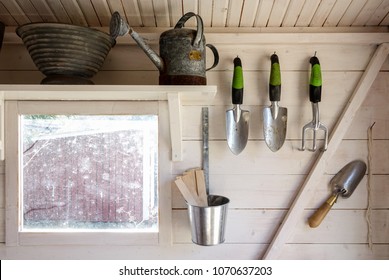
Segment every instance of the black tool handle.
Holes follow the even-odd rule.
[[[321,101],[322,82],[321,69],[320,63],[318,57],[314,56],[310,58],[311,70],[311,76],[310,81],[309,92],[310,102],[315,103],[317,103]]]
[[[234,66],[233,80],[232,87],[232,103],[235,104],[242,104],[243,102],[243,74],[242,65],[241,61],[239,57],[237,57],[233,60]]]
[[[270,101],[280,101],[281,93],[281,77],[280,66],[278,57],[275,53],[270,57],[271,61],[271,68],[269,86],[269,97]]]

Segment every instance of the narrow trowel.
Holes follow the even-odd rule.
[[[240,106],[243,102],[243,75],[242,64],[240,58],[236,57],[233,62],[234,64],[234,69],[232,85],[232,102],[234,106],[232,109],[226,111],[226,126],[227,142],[230,149],[235,155],[239,154],[243,151],[246,146],[248,140],[249,124],[249,111],[240,109]]]
[[[280,66],[278,57],[275,53],[270,57],[271,63],[271,68],[269,86],[269,98],[271,102],[271,106],[263,108],[263,128],[264,138],[267,145],[271,151],[275,152],[279,150],[284,143],[286,137],[287,123],[287,108],[278,106],[278,102],[280,101],[281,93],[281,77]]]

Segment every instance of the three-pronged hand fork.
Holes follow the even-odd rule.
[[[305,150],[305,135],[308,130],[313,130],[313,145],[311,151],[316,151],[317,147],[316,142],[316,137],[317,131],[322,130],[324,131],[324,145],[323,150],[327,150],[328,136],[328,132],[327,127],[320,123],[319,116],[319,108],[318,104],[321,100],[321,90],[322,86],[321,71],[320,64],[318,59],[315,53],[315,56],[311,57],[310,62],[312,66],[310,82],[309,95],[312,106],[312,111],[313,117],[312,121],[304,126],[302,130],[302,146],[301,150]]]

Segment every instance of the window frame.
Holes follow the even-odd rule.
[[[170,186],[167,174],[169,174],[169,136],[166,130],[168,126],[168,109],[167,102],[160,101],[90,100],[55,101],[39,100],[35,101],[29,100],[5,100],[5,158],[6,166],[5,170],[6,178],[6,246],[38,245],[158,245],[171,243],[171,206],[170,195],[164,189]],[[122,232],[118,231],[96,232],[26,232],[20,231],[20,215],[19,202],[20,192],[19,148],[20,114],[69,114],[92,115],[156,114],[158,118],[158,190],[159,225],[159,232]]]

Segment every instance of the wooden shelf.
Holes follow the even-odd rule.
[[[0,132],[0,159],[4,161],[4,101],[9,100],[73,101],[83,101],[87,100],[102,101],[168,101],[170,129],[172,152],[172,161],[183,161],[182,146],[182,129],[181,106],[187,104],[199,103],[203,104],[209,102],[215,97],[217,90],[217,86],[144,86],[110,85],[0,85],[0,121],[1,125]]]

